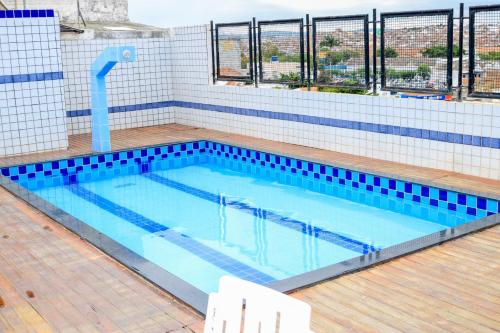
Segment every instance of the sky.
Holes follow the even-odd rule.
[[[457,16],[460,1],[454,0],[129,0],[129,18],[134,22],[161,27],[174,27],[207,24],[212,20],[216,23],[221,23],[247,21],[254,17],[258,20],[301,18],[308,14],[315,16],[333,16],[355,14],[371,14],[373,8],[377,8],[378,12],[455,8]],[[466,6],[483,5],[498,3],[498,0],[472,0],[464,2]]]

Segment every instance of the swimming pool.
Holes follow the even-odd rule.
[[[298,159],[210,141],[180,143],[2,168],[1,184],[150,280],[201,311],[205,309],[207,293],[216,291],[220,276],[228,274],[286,291],[291,290],[431,245],[492,224],[486,217],[500,212],[500,203],[496,200]]]

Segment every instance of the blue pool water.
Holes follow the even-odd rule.
[[[225,159],[207,158],[196,163],[187,162],[170,167],[151,169],[136,173],[31,189],[36,194],[147,259],[205,292],[216,291],[219,277],[229,274],[264,284],[307,272],[457,225],[476,218],[464,213],[452,214],[431,206],[405,212],[405,199],[384,197],[361,189],[347,191],[339,185],[319,192],[305,185],[287,184],[260,170],[251,173],[239,171]],[[367,199],[379,200],[378,207],[366,204]]]
[[[2,174],[21,184],[47,201],[204,292],[216,291],[219,277],[228,274],[263,284],[288,278],[424,236],[498,212],[500,205],[497,201],[401,181],[240,148],[205,142],[113,153],[2,169]]]

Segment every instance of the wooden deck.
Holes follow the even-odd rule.
[[[190,309],[155,287],[25,203],[0,188],[0,332],[202,332],[203,319]],[[304,300],[313,306],[313,330],[318,332],[500,332],[500,225],[493,228],[379,265],[363,271],[347,275],[297,292],[292,295]],[[496,197],[500,197],[500,182],[462,175],[446,171],[420,168],[320,150],[177,125],[167,125],[112,132],[113,149],[119,149],[170,142],[203,138],[212,139],[378,173],[397,175],[428,183]],[[70,137],[70,150],[0,159],[0,165],[14,164],[90,153],[90,138],[87,134]]]
[[[318,332],[342,332],[346,331],[361,332],[500,332],[500,227],[493,228],[410,255],[297,292],[295,296],[313,305],[313,328]]]

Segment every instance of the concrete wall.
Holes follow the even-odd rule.
[[[119,22],[128,21],[128,0],[79,0],[80,4],[80,9],[82,13],[84,20],[90,22]],[[25,3],[27,9],[56,9],[60,14],[61,21],[66,22],[78,22],[77,0],[4,0],[5,5],[10,9],[22,9]]]

